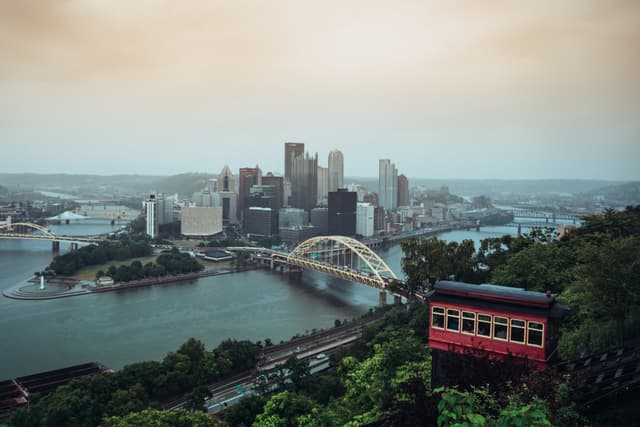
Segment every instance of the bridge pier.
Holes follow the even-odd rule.
[[[78,249],[78,243],[77,243],[74,242],[70,244],[70,248],[73,252],[74,251]]]
[[[387,302],[387,295],[385,290],[381,290],[379,294],[379,306],[383,307],[386,306]]]
[[[397,295],[394,295],[394,300],[393,304],[397,306],[399,306],[401,303],[401,297]]]
[[[59,253],[60,249],[60,242],[58,241],[52,241],[52,253]]]

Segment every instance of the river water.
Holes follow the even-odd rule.
[[[160,360],[170,351],[174,351],[189,337],[198,337],[210,350],[226,338],[261,340],[271,338],[275,343],[312,329],[333,327],[335,319],[350,319],[359,316],[378,303],[378,290],[311,272],[304,272],[301,279],[295,280],[279,273],[267,271],[251,271],[242,273],[202,278],[195,281],[43,301],[15,300],[0,296],[0,380],[91,361],[98,361],[113,369],[118,369],[129,363],[146,360]],[[0,290],[21,282],[50,263],[52,256],[49,242],[22,240],[0,240]],[[481,239],[513,233],[516,229],[505,227],[488,227],[479,231],[455,231],[441,234],[439,238],[450,241],[474,240],[477,246]],[[50,226],[55,233],[71,235],[88,235],[118,230],[108,225],[72,225]],[[379,254],[398,276],[402,276],[401,266],[402,250],[397,245]]]

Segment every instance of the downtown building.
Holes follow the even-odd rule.
[[[223,220],[223,225],[236,224],[237,222],[237,202],[238,196],[235,190],[235,182],[234,177],[228,165],[225,165],[219,175],[217,187],[220,198],[220,203],[222,208]]]
[[[317,203],[317,187],[318,181],[317,177],[318,167],[318,154],[312,157],[307,153],[303,156],[294,157],[291,167],[291,177],[292,193],[289,204],[293,207],[303,209],[309,212]]]
[[[188,237],[194,237],[209,238],[223,231],[222,207],[210,207],[184,206],[181,211],[181,234]]]
[[[411,202],[409,188],[409,183],[407,177],[402,174],[397,177],[397,186],[398,200],[397,205],[398,207],[403,206],[411,206]]]
[[[262,174],[260,168],[256,165],[255,169],[248,167],[239,169],[238,179],[239,183],[238,194],[237,219],[241,219],[241,216],[244,212],[245,207],[248,207],[247,203],[247,199],[249,196],[251,187],[255,185],[261,185],[261,176]]]
[[[283,207],[285,203],[284,177],[280,176],[276,176],[269,172],[267,174],[262,176],[262,185],[267,186],[274,186],[274,192],[275,204],[277,210]]]
[[[398,198],[398,179],[397,170],[394,164],[388,159],[379,159],[379,172],[378,195],[378,204],[388,211],[392,211],[397,208]]]
[[[329,169],[324,167],[318,166],[317,175],[317,206],[326,206],[328,201],[329,183]]]
[[[344,188],[344,161],[343,154],[340,150],[334,149],[329,153],[328,160],[328,191],[336,191],[340,188]]]
[[[334,192],[329,192],[328,207],[328,233],[331,235],[354,236],[356,233],[356,222],[357,196],[355,192],[350,192],[345,189],[339,189]]]
[[[375,229],[375,208],[373,205],[366,203],[357,203],[356,220],[356,234],[363,237],[370,237],[374,235]]]
[[[159,232],[158,212],[159,210],[158,202],[155,194],[150,194],[148,199],[144,202],[144,206],[146,225],[145,231],[151,238],[155,238],[158,236]]]

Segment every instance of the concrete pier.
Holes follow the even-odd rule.
[[[380,307],[386,306],[387,302],[387,296],[386,291],[382,290],[381,290],[379,294],[379,306],[382,306]]]

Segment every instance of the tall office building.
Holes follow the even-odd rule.
[[[238,177],[239,183],[237,216],[239,220],[246,206],[246,200],[250,193],[250,190],[253,185],[261,185],[261,171],[257,164],[255,168],[240,168]]]
[[[328,205],[328,232],[333,235],[354,236],[356,233],[356,219],[357,197],[356,192],[350,192],[345,189],[339,189],[335,192],[329,192]]]
[[[394,210],[397,206],[398,199],[397,182],[398,181],[397,174],[397,170],[394,164],[388,159],[380,159],[379,162],[379,191],[378,191],[379,205],[388,210]]]
[[[287,142],[285,145],[284,174],[285,172],[284,178],[291,180],[292,174],[293,163],[294,159],[304,156],[304,143],[300,143]]]
[[[409,189],[409,185],[407,177],[402,174],[397,177],[397,187],[398,199],[397,206],[410,206],[411,204]]]
[[[145,201],[144,206],[145,210],[146,228],[146,234],[153,238],[157,237],[159,232],[158,213],[158,202],[155,194],[150,194],[148,200]]]
[[[237,193],[234,192],[235,184],[234,177],[228,165],[225,165],[220,173],[218,177],[218,184],[217,186],[220,197],[221,205],[223,209],[223,224],[225,225],[237,223],[237,216],[236,212],[237,208]]]
[[[304,209],[308,211],[315,207],[317,202],[317,164],[318,158],[317,153],[312,158],[307,152],[305,155],[294,158],[291,171],[291,180],[292,188],[291,205],[294,207]]]
[[[329,189],[328,191],[336,191],[340,188],[344,188],[344,161],[342,152],[336,149],[335,149],[330,152],[328,157]]]
[[[274,196],[277,210],[284,206],[284,197],[285,193],[284,188],[284,181],[283,177],[279,176],[275,176],[270,172],[263,176],[262,177],[262,185],[275,187],[275,192]]]
[[[317,205],[322,206],[322,205],[326,206],[327,201],[328,197],[329,187],[329,169],[324,167],[318,166],[317,171]]]
[[[375,207],[367,203],[357,203],[356,224],[356,234],[360,235],[364,237],[370,237],[374,235],[374,230],[375,226],[374,217]]]

